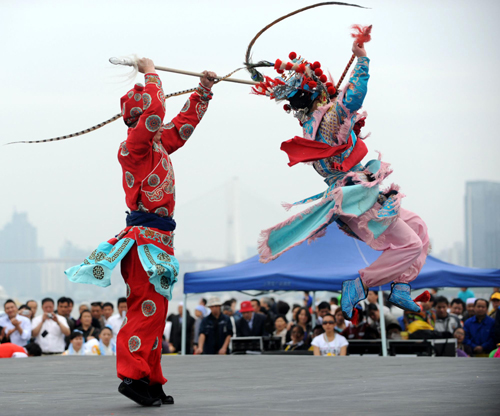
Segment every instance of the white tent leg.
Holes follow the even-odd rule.
[[[312,323],[312,328],[313,330],[316,325],[316,313],[315,315],[316,309],[316,291],[313,292],[312,308],[313,312],[312,316],[312,320],[311,325]]]
[[[183,356],[186,355],[186,336],[187,324],[186,326],[187,318],[187,294],[184,294],[184,300],[182,318],[182,323],[181,330],[182,334],[181,341],[181,353]]]
[[[382,346],[382,353],[383,357],[387,357],[387,343],[385,327],[384,305],[382,288],[383,287],[379,286],[378,298],[380,317],[381,338]]]

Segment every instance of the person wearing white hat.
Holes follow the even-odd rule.
[[[218,297],[211,297],[207,304],[211,311],[210,315],[204,318],[201,323],[198,342],[198,346],[195,351],[195,354],[216,354],[223,355],[227,354],[229,343],[233,333],[230,320],[227,316],[221,313],[221,307],[222,303]]]
[[[474,306],[476,299],[475,297],[471,298],[468,298],[466,301],[466,311],[463,316],[463,320],[464,322],[475,315],[475,310]]]

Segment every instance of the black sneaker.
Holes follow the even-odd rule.
[[[150,385],[149,388],[149,392],[152,397],[161,399],[160,400],[163,405],[167,405],[174,404],[174,400],[172,396],[168,395],[168,397],[164,392],[161,384],[156,384],[154,385]]]
[[[143,406],[161,406],[162,400],[156,397],[152,397],[149,393],[148,385],[148,381],[143,379],[139,380],[135,380],[127,378],[124,378],[123,382],[119,385],[118,390],[120,393],[139,404]]]

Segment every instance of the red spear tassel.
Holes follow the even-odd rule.
[[[427,302],[429,301],[431,297],[430,293],[427,290],[412,300],[415,302]]]
[[[371,40],[371,35],[372,25],[366,26],[365,27],[358,25],[353,25],[352,28],[355,31],[350,35],[356,39],[357,44],[361,47],[363,47],[363,45]],[[338,91],[347,73],[355,58],[355,55],[353,54],[345,69],[336,86],[337,91]]]
[[[360,319],[359,313],[357,308],[354,308],[353,311],[353,315],[351,321],[352,324],[356,326],[359,324],[359,317]]]
[[[353,25],[352,28],[354,31],[351,35],[352,37],[356,39],[357,42],[360,47],[363,47],[363,45],[371,40],[371,35],[372,25],[366,26],[365,27],[358,25]]]

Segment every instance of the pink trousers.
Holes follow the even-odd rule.
[[[359,270],[360,276],[367,287],[376,287],[390,282],[403,283],[408,283],[414,280],[418,275],[425,262],[430,244],[426,225],[422,219],[414,213],[404,209],[400,209],[400,217],[390,225],[384,233],[377,239],[370,243],[373,237],[365,227],[359,229],[359,224],[362,220],[362,216],[358,218],[340,217],[359,238],[366,242],[374,249],[383,252],[378,259],[366,268]]]

